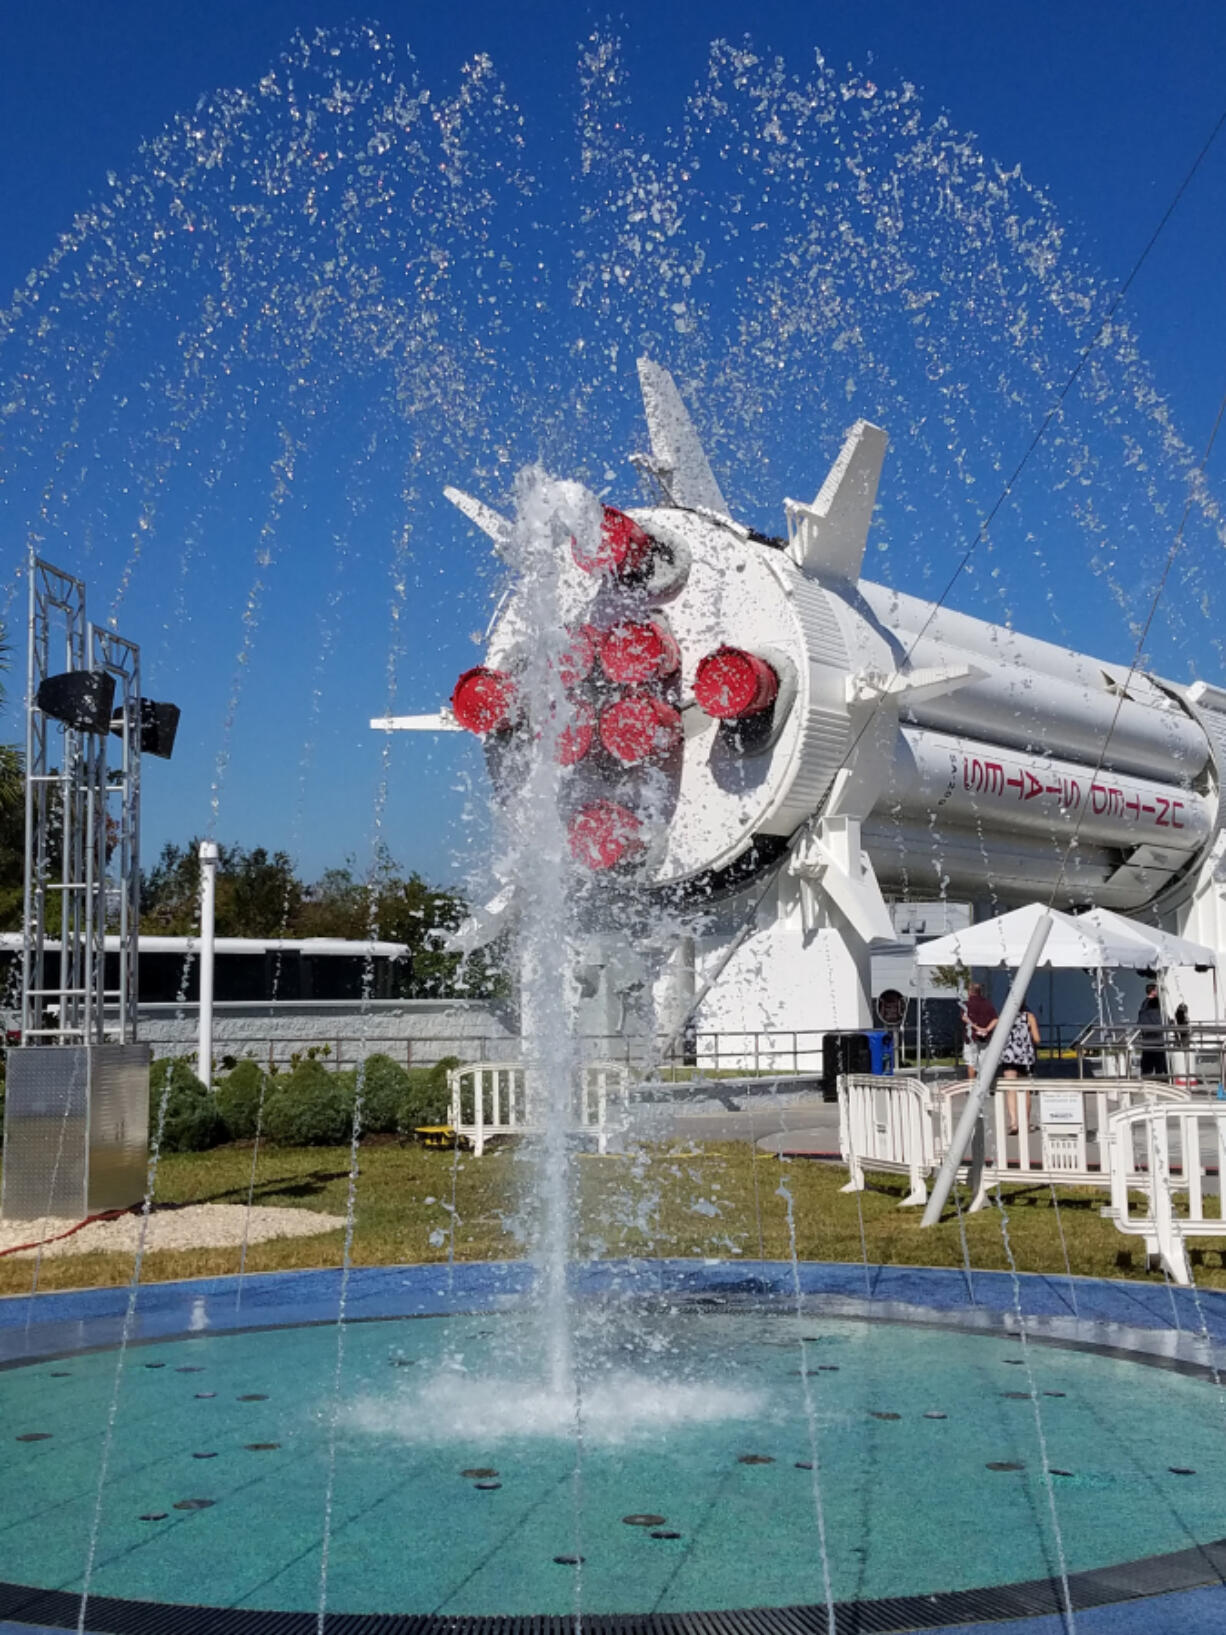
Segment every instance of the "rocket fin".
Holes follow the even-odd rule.
[[[676,505],[692,509],[704,508],[723,516],[728,516],[728,507],[709,464],[697,432],[670,373],[647,357],[638,359],[638,370],[653,456],[649,466]]]
[[[372,729],[390,731],[431,731],[454,732],[463,730],[449,709],[443,709],[433,713],[374,718],[369,722]]]
[[[512,524],[480,500],[456,488],[449,486],[444,488],[444,496],[493,541],[497,553],[504,556],[511,538]]]
[[[876,878],[870,866],[865,867],[859,879],[855,879],[833,863],[824,870],[821,879],[822,888],[866,942],[895,940],[896,934]]]
[[[802,898],[808,897],[812,909],[816,893],[823,893],[841,912],[866,942],[895,940],[897,934],[867,853],[859,847],[859,820],[825,820],[803,837],[790,858],[787,871],[800,882]]]
[[[986,672],[970,664],[950,663],[911,668],[886,678],[867,674],[853,674],[846,677],[846,699],[849,704],[866,703],[888,698],[904,707],[952,693],[969,682],[982,678]]]
[[[504,887],[484,906],[474,910],[457,929],[449,933],[442,940],[445,951],[469,954],[493,941],[511,922],[517,909],[517,887],[512,883]]]
[[[854,584],[859,578],[888,439],[883,429],[861,419],[851,429],[836,460],[812,506],[785,499],[791,556],[801,568],[821,578],[830,578]]]

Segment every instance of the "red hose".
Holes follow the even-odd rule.
[[[36,1250],[45,1244],[61,1241],[73,1235],[89,1224],[117,1219],[131,1212],[127,1208],[91,1214],[66,1230],[49,1237],[23,1244],[14,1245],[8,1248],[0,1249],[0,1258],[26,1251]]]

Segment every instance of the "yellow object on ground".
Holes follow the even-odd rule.
[[[449,1125],[434,1125],[416,1128],[414,1133],[420,1138],[424,1146],[431,1148],[451,1148],[458,1144],[466,1147],[471,1145],[467,1138],[458,1138],[455,1129]]]

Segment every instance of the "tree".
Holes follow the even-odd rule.
[[[355,941],[368,938],[405,943],[410,950],[411,974],[405,987],[407,997],[500,997],[509,990],[498,955],[486,949],[468,957],[443,950],[444,935],[459,926],[469,910],[459,894],[430,886],[415,870],[404,876],[388,852],[381,850],[366,881],[356,879],[351,860],[345,867],[328,870],[306,895],[298,922],[300,936],[341,936]]]
[[[303,899],[303,889],[287,853],[220,845],[216,884],[216,929],[218,935],[268,938],[296,934],[296,923]],[[198,839],[193,838],[185,848],[167,842],[151,872],[142,876],[142,925],[145,931],[171,935],[189,935],[199,930],[200,861]]]
[[[408,945],[408,969],[401,990],[407,997],[503,997],[509,990],[500,949],[483,949],[470,956],[444,951],[443,940],[467,915],[467,905],[459,894],[430,886],[415,870],[405,875],[386,851],[381,851],[366,879],[357,878],[352,862],[326,870],[313,886],[302,885],[286,852],[220,845],[216,889],[217,935],[275,938],[331,937],[360,942],[372,937]],[[149,933],[189,935],[199,931],[200,844],[194,839],[183,847],[168,842],[142,881],[142,928]]]

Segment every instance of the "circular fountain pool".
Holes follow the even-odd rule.
[[[331,1449],[335,1450],[327,1587],[331,1612],[478,1618],[501,1615],[689,1613],[826,1604],[819,1506],[834,1600],[897,1603],[873,1628],[913,1627],[906,1608],[1001,1616],[1014,1604],[990,1587],[1053,1579],[1059,1568],[1053,1508],[1069,1573],[1084,1587],[1104,1567],[1202,1549],[1226,1535],[1226,1441],[1205,1429],[1218,1412],[1213,1381],[1088,1349],[1022,1344],[1004,1334],[788,1313],[770,1304],[731,1308],[684,1302],[590,1310],[578,1392],[558,1398],[540,1382],[536,1320],[527,1312],[368,1320],[347,1326],[341,1397],[334,1396],[337,1332],[327,1323],[139,1341],[127,1347],[101,1507],[97,1479],[117,1371],[114,1349],[69,1352],[0,1369],[0,1579],[50,1596],[6,1590],[0,1614],[73,1624],[95,1509],[101,1516],[89,1592],[99,1628],[128,1628],[109,1599],[210,1607],[209,1631],[247,1628],[254,1609],[300,1610],[315,1627]],[[206,1626],[177,1611],[177,1631]],[[1037,1429],[1041,1421],[1050,1472],[1050,1493]],[[1150,1588],[1168,1587],[1155,1561]]]

